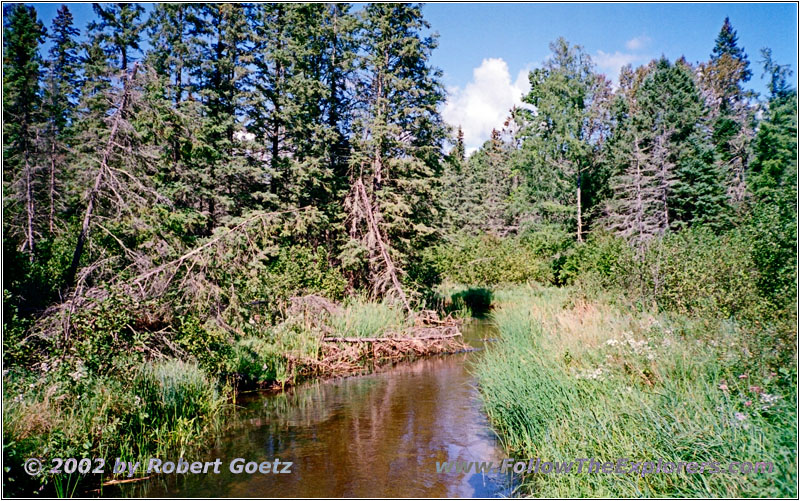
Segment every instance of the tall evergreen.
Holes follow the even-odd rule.
[[[198,8],[200,30],[197,47],[197,64],[190,71],[201,107],[202,118],[193,148],[194,165],[192,182],[196,189],[195,196],[200,199],[206,223],[206,233],[210,233],[219,222],[230,215],[236,215],[249,208],[257,206],[264,197],[265,186],[263,156],[252,150],[252,145],[245,134],[240,118],[246,106],[248,90],[245,85],[253,60],[251,32],[247,17],[248,6],[241,4],[202,4]]]
[[[753,160],[750,166],[750,186],[758,199],[769,199],[784,191],[787,200],[796,198],[797,172],[797,91],[790,86],[787,80],[791,73],[789,67],[774,62],[770,48],[762,50],[764,74],[769,80],[769,99],[764,118],[760,123],[758,133],[753,144]]]
[[[73,26],[73,17],[67,6],[62,5],[53,21],[50,33],[52,45],[49,51],[47,74],[44,91],[44,111],[47,123],[46,135],[48,143],[45,147],[48,158],[48,183],[47,196],[49,209],[48,228],[52,234],[54,226],[60,179],[64,174],[65,157],[71,142],[71,125],[74,119],[80,93],[79,68],[80,70],[79,45],[76,39],[79,35],[79,30]]]
[[[652,237],[664,234],[669,228],[689,224],[723,224],[725,219],[726,196],[723,177],[716,167],[701,126],[704,108],[689,67],[682,61],[672,64],[663,58],[651,66],[650,74],[638,81],[633,74],[621,81],[621,96],[617,104],[617,125],[611,145],[616,145],[612,153],[619,166],[611,184],[614,196],[609,205],[609,220],[612,230],[642,245]]]
[[[282,203],[316,207],[322,210],[328,219],[339,219],[341,192],[346,176],[344,161],[347,155],[346,130],[350,119],[347,85],[356,51],[355,33],[357,25],[347,6],[316,4],[259,4],[254,9],[253,22],[255,70],[251,75],[252,89],[248,110],[250,120],[248,128],[264,146],[263,158],[268,158],[270,170],[270,194]]]
[[[4,195],[9,204],[4,207],[5,219],[11,223],[10,233],[22,235],[21,249],[29,254],[29,259],[33,263],[38,220],[35,198],[40,183],[37,167],[38,141],[41,117],[41,104],[40,83],[42,67],[39,45],[44,41],[45,31],[34,7],[18,4],[4,7],[3,68],[3,147]]]
[[[725,173],[729,196],[734,203],[742,202],[745,195],[746,187],[745,174],[747,167],[749,145],[754,133],[754,114],[749,102],[752,96],[750,92],[744,89],[744,85],[752,76],[748,59],[743,48],[738,46],[738,37],[727,16],[715,42],[709,62],[700,66],[698,70],[709,111],[711,134],[719,168]]]
[[[93,3],[93,9],[99,20],[91,22],[88,26],[88,31],[92,32],[119,70],[126,71],[130,62],[134,61],[134,53],[139,49],[139,45],[141,33],[145,26],[141,19],[144,9],[140,4],[132,3],[123,3],[105,4]]]
[[[353,126],[353,150],[350,158],[351,190],[348,199],[350,244],[343,255],[346,264],[355,274],[350,277],[357,281],[366,278],[376,294],[394,294],[407,301],[400,282],[401,271],[421,248],[431,243],[441,216],[437,192],[438,178],[441,174],[441,150],[446,131],[438,111],[439,104],[445,99],[439,71],[431,67],[428,59],[437,42],[434,38],[422,36],[422,31],[429,27],[417,4],[369,4],[362,12],[363,33],[358,65],[359,70]]]

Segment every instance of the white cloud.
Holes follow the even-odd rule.
[[[458,87],[448,88],[448,99],[441,114],[446,121],[455,127],[461,126],[464,134],[464,141],[467,152],[471,153],[489,139],[493,128],[501,128],[511,108],[522,104],[521,97],[531,89],[527,76],[529,72],[528,68],[519,71],[513,83],[507,63],[501,58],[489,58],[483,60],[480,66],[473,69],[473,79],[462,89]]]
[[[645,48],[651,42],[651,38],[644,35],[642,35],[629,40],[626,43],[626,48],[630,50],[639,50]]]
[[[627,64],[632,64],[645,60],[646,57],[634,54],[624,53],[616,50],[613,54],[598,50],[593,59],[601,73],[604,73],[616,86],[621,68]]]

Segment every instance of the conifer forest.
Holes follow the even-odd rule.
[[[169,480],[121,484],[109,468],[114,459],[204,457],[225,437],[250,429],[248,398],[295,399],[326,381],[390,377],[405,364],[463,356],[481,417],[504,457],[565,461],[586,457],[721,463],[724,474],[603,475],[516,474],[507,495],[546,497],[797,497],[797,94],[790,62],[776,60],[770,48],[743,47],[731,19],[718,19],[719,32],[708,32],[706,61],[661,58],[606,76],[578,40],[554,39],[547,58],[527,74],[529,89],[478,149],[465,147],[463,124],[448,123],[441,114],[448,96],[441,72],[431,61],[439,40],[421,5],[382,3],[94,3],[92,20],[78,23],[69,4],[60,6],[50,25],[43,22],[35,4],[3,4],[3,490],[5,496],[179,495]],[[106,474],[50,472],[50,458],[107,458]],[[361,496],[359,490],[323,491],[211,493],[215,496]],[[347,397],[374,407],[375,430],[390,422],[391,404],[355,392]],[[461,497],[470,491],[418,491],[412,479],[403,494],[369,491],[375,496]],[[727,474],[733,461],[770,462],[775,468],[759,474]],[[492,331],[478,353],[465,333],[476,325]],[[445,450],[425,467],[437,482],[462,477],[436,474],[436,461],[455,461]],[[45,472],[27,475],[28,458],[41,458]],[[417,398],[441,402],[449,393],[428,395],[420,387]]]

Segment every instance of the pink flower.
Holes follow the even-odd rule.
[[[728,386],[723,381],[723,383],[719,385],[719,389],[723,391],[727,391],[728,390]]]
[[[748,407],[752,405],[752,401],[749,400],[744,403],[744,404],[747,408]]]
[[[762,392],[762,389],[758,386],[750,386],[749,389],[752,392],[757,393],[757,394]]]
[[[742,374],[738,376],[740,380],[741,379],[744,379],[748,377],[748,375],[746,374]]]

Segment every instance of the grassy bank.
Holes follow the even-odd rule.
[[[513,457],[560,461],[592,457],[605,462],[627,457],[632,462],[651,460],[696,462],[773,461],[774,472],[762,475],[694,474],[617,475],[611,474],[543,474],[524,477],[519,494],[549,497],[655,497],[686,496],[761,497],[796,496],[796,363],[786,363],[770,335],[775,326],[741,324],[731,319],[716,319],[666,312],[623,300],[618,294],[600,293],[589,299],[570,288],[517,287],[495,291],[496,308],[493,317],[501,332],[501,339],[482,358],[476,372],[489,418]]]
[[[141,461],[154,456],[181,456],[201,449],[228,427],[235,426],[236,393],[248,390],[291,385],[308,378],[347,374],[369,370],[370,366],[403,357],[458,349],[458,340],[426,340],[408,344],[335,343],[323,341],[329,335],[351,338],[402,337],[411,329],[436,330],[408,316],[404,310],[387,302],[378,303],[353,297],[340,304],[312,295],[295,298],[285,309],[280,320],[273,324],[254,321],[237,335],[220,331],[218,327],[186,321],[167,337],[152,331],[137,331],[135,318],[109,304],[95,311],[94,318],[75,318],[81,330],[76,329],[67,351],[45,350],[28,366],[13,366],[4,373],[3,439],[6,470],[3,487],[6,495],[75,495],[100,486],[99,475],[46,475],[32,478],[21,470],[25,459],[39,456],[47,466],[50,458],[122,458],[127,461]]]

